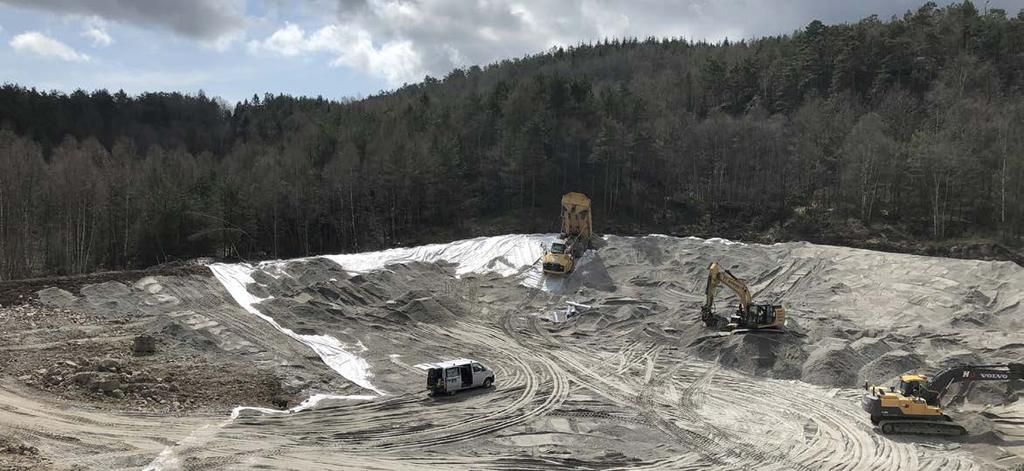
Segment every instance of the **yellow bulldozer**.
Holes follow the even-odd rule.
[[[551,245],[542,259],[544,273],[561,275],[569,273],[575,268],[576,262],[591,246],[592,232],[591,200],[582,193],[571,192],[564,195],[561,200],[561,231],[558,238]]]

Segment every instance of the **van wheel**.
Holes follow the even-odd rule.
[[[493,378],[488,378],[484,380],[483,386],[484,388],[488,388],[492,386],[493,386]]]

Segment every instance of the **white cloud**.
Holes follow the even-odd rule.
[[[86,19],[84,26],[83,36],[90,40],[94,47],[106,47],[111,45],[114,41],[107,31],[105,21],[98,17],[91,17]]]
[[[107,20],[130,24],[143,28],[157,27],[171,30],[180,35],[215,45],[225,37],[235,36],[246,27],[245,0],[42,0],[0,0],[0,3],[20,7],[50,11],[63,14],[100,17]]]
[[[105,47],[111,45],[114,41],[110,35],[105,30],[100,28],[90,27],[82,34],[92,42],[93,46],[101,46]]]
[[[224,52],[231,48],[235,43],[241,41],[245,36],[245,30],[234,30],[220,35],[212,39],[208,39],[200,40],[200,45],[205,48],[214,50],[220,52]]]
[[[78,52],[65,44],[57,40],[35,31],[31,31],[17,35],[8,43],[16,52],[35,54],[40,56],[57,58],[65,61],[74,62],[85,62],[90,60],[89,56]]]
[[[343,66],[365,71],[394,85],[420,80],[425,74],[420,57],[409,40],[392,40],[380,45],[375,45],[369,32],[353,24],[344,25],[338,24],[325,26],[309,34],[296,24],[288,23],[262,41],[253,40],[248,43],[248,48],[251,53],[267,52],[285,57],[293,57],[309,54],[326,54],[332,57],[330,64],[334,66]]]
[[[264,50],[286,57],[293,57],[307,52],[311,52],[305,38],[305,32],[296,24],[287,23],[284,27],[277,30],[273,34],[262,41],[251,40],[248,45],[250,52],[255,53]]]
[[[863,0],[856,2],[837,0],[789,0],[783,9],[778,1],[722,0],[336,0],[337,15],[318,31],[331,38],[341,38],[345,47],[334,59],[335,63],[371,64],[379,74],[388,71],[392,77],[412,76],[411,70],[442,76],[455,67],[488,63],[549,50],[552,46],[566,46],[620,37],[670,37],[713,41],[789,33],[818,18],[826,22],[856,21],[873,13],[884,18],[920,7],[924,0]],[[259,44],[284,56],[296,56],[310,52],[302,44],[310,40],[297,25],[287,25]],[[991,0],[993,5],[1008,5],[1012,11],[1018,11],[1021,0]]]

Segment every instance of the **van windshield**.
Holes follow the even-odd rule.
[[[550,252],[554,254],[561,254],[565,253],[565,245],[562,243],[553,243]]]

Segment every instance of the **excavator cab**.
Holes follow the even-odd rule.
[[[923,385],[928,379],[922,375],[902,375],[897,388],[902,396],[907,397],[918,397],[922,389]]]
[[[748,307],[749,312],[748,321],[744,324],[753,326],[758,329],[771,328],[783,328],[785,320],[785,313],[781,306],[768,304],[753,304]]]

